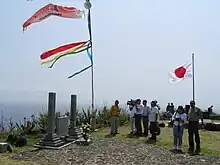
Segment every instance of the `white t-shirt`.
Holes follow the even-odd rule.
[[[134,113],[138,115],[142,114],[141,115],[143,114],[143,106],[141,105],[137,105],[138,107],[138,111],[135,106],[133,109],[134,109]]]
[[[129,117],[132,118],[133,118],[135,113],[135,109],[133,108],[131,111],[129,108],[129,112],[127,113],[129,113]]]
[[[159,111],[157,107],[151,107],[149,113],[149,122],[157,122],[156,119],[156,115],[160,114],[159,113]],[[158,120],[158,119],[157,118],[157,120]]]
[[[181,114],[180,114],[177,112],[175,112],[172,117],[173,122],[174,120],[173,124],[177,126],[179,126],[177,125],[184,126],[182,125],[187,123],[187,115],[185,113]],[[176,118],[181,118],[179,119],[183,121],[180,122],[176,121],[175,122]]]
[[[142,109],[143,113],[143,116],[149,116],[150,108],[150,107],[146,105],[147,106],[143,106],[142,108],[143,110]]]

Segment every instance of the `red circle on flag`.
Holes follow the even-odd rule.
[[[185,68],[182,66],[180,67],[176,69],[175,68],[174,74],[175,72],[176,77],[180,78],[184,78],[184,76],[186,72],[186,68]]]

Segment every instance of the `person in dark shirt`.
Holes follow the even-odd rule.
[[[171,106],[170,108],[170,104],[169,102],[166,108],[166,112],[170,112]]]
[[[185,113],[188,115],[190,107],[190,105],[185,105]]]
[[[200,148],[200,144],[199,127],[199,119],[201,119],[203,126],[203,115],[201,110],[195,106],[195,101],[191,101],[190,103],[190,107],[188,115],[188,137],[189,147],[188,152],[190,155],[193,154],[199,154],[201,150]],[[196,149],[194,153],[194,150],[194,137],[195,135]]]
[[[212,115],[213,109],[213,105],[209,107],[208,110],[208,118],[210,118],[211,113]]]
[[[173,103],[171,103],[170,108],[171,110],[170,111],[173,115],[175,112],[175,111]]]

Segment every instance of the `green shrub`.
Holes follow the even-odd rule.
[[[40,128],[40,130],[42,133],[46,133],[47,129],[48,118],[48,114],[44,112],[40,112],[39,115],[38,120],[38,124]]]
[[[47,132],[48,114],[49,113],[42,111],[44,112],[40,112],[36,118],[33,114],[28,122],[25,116],[23,123],[13,123],[11,119],[10,117],[10,122],[8,123],[9,133],[15,133],[19,135],[28,135],[35,134],[40,132],[44,134]],[[102,108],[94,110],[97,112],[96,115],[96,128],[108,127],[110,124],[110,118],[109,113],[110,109],[106,106],[103,106]],[[93,113],[92,112],[90,108],[86,109],[77,110],[76,119],[76,126],[80,126],[87,123],[91,125],[91,121]],[[128,124],[129,120],[129,116],[124,108],[121,109],[120,118],[120,126]],[[56,118],[60,116],[60,112],[56,112]],[[69,113],[66,113],[67,116],[69,116]]]
[[[16,123],[16,129],[20,135],[29,135],[38,133],[39,130],[35,129],[37,125],[37,120],[35,120],[35,116],[33,114],[31,117],[31,120],[26,120],[26,117],[24,117],[24,121],[23,124],[19,123],[21,124]]]
[[[211,115],[210,118],[212,120],[220,120],[220,115],[215,114],[217,115]]]

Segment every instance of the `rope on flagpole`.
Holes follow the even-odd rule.
[[[195,74],[194,68],[195,70],[195,65],[194,61],[195,63],[194,57],[194,53],[192,53],[192,71],[193,77],[192,84],[192,88],[193,92],[192,90],[193,94],[192,92],[193,96],[193,101],[195,101],[195,76],[194,72]]]
[[[88,11],[88,24],[89,36],[91,48],[91,89],[92,87],[91,91],[92,93],[91,92],[92,96],[92,112],[94,112],[94,67],[93,63],[94,65],[93,56],[93,48],[92,37],[91,22],[91,9],[92,5],[90,1],[91,0],[85,0],[84,7],[85,5],[85,7]]]

